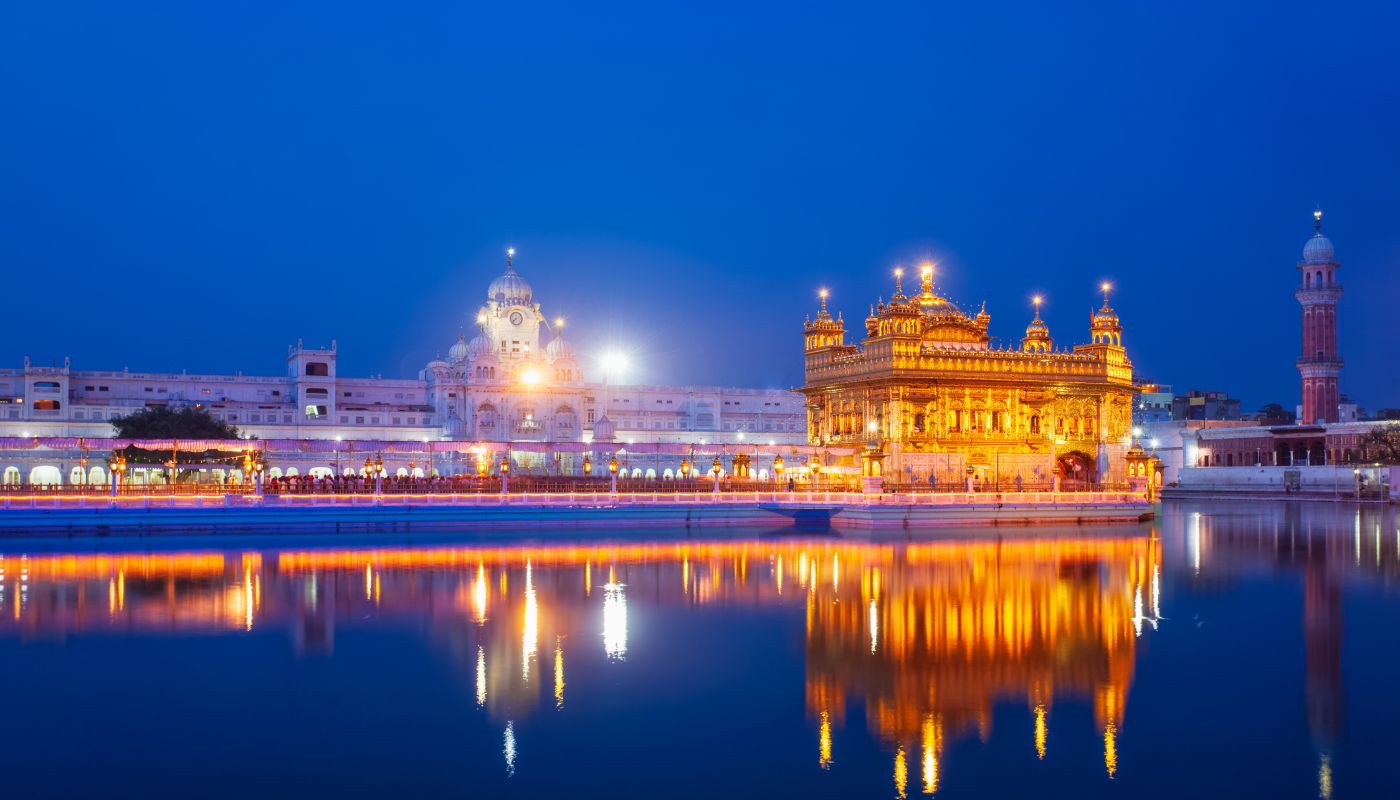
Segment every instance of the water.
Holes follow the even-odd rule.
[[[1400,531],[1392,511],[1325,504],[1168,504],[1159,523],[1125,528],[980,530],[910,541],[691,533],[595,543],[554,534],[532,541],[416,535],[414,541],[339,537],[109,540],[73,539],[5,542],[0,600],[0,680],[5,696],[0,758],[11,796],[392,797],[412,796],[861,797],[1390,797],[1396,744]]]

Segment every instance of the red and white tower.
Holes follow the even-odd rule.
[[[1333,245],[1320,231],[1321,209],[1314,212],[1316,232],[1305,245],[1302,260],[1296,265],[1301,274],[1300,284],[1295,290],[1295,296],[1302,306],[1302,350],[1297,362],[1302,381],[1302,412],[1297,424],[1339,421],[1340,402],[1338,376],[1343,363],[1338,354],[1336,338],[1336,305],[1342,293],[1342,287],[1334,275],[1341,265],[1335,260]]]

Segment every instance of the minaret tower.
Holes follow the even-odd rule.
[[[1342,285],[1336,281],[1335,272],[1341,265],[1335,260],[1333,245],[1320,231],[1322,213],[1320,209],[1314,212],[1315,234],[1307,242],[1297,267],[1301,274],[1301,282],[1295,290],[1295,296],[1302,306],[1302,343],[1301,354],[1296,363],[1301,375],[1302,389],[1301,415],[1297,423],[1339,422],[1339,402],[1338,376],[1343,363],[1338,354],[1336,338],[1336,305],[1342,292]]]

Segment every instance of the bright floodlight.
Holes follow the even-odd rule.
[[[514,247],[509,247],[507,251],[508,255],[513,257],[516,251]]]
[[[627,370],[628,366],[628,360],[626,355],[617,351],[611,351],[604,354],[601,358],[601,363],[605,371],[610,375],[619,376]]]
[[[560,328],[561,329],[564,325],[565,320],[561,317],[555,318],[555,324],[556,328]]]
[[[522,382],[528,386],[535,386],[540,382],[541,378],[539,371],[533,368],[528,368],[522,372],[521,377]]]
[[[1043,297],[1040,295],[1035,295],[1032,299],[1033,304],[1037,307],[1041,305],[1043,301]]]

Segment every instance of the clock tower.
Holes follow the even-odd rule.
[[[531,285],[515,271],[513,264],[514,248],[507,250],[507,270],[489,284],[487,301],[478,313],[477,322],[494,355],[501,360],[535,359],[541,355],[540,334],[544,319],[538,304],[534,302]]]

